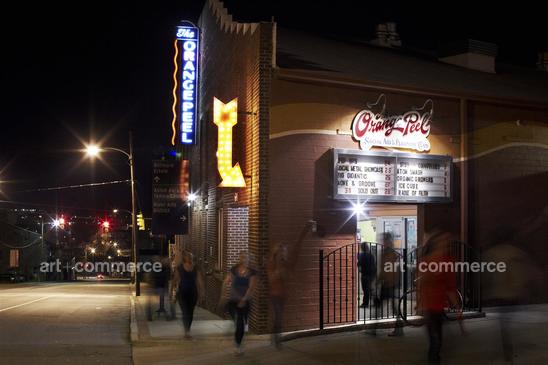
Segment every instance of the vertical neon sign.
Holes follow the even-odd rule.
[[[195,144],[196,140],[197,115],[198,97],[199,65],[199,29],[190,22],[183,22],[183,25],[178,26],[176,36],[178,41],[181,41],[182,47],[180,51],[181,55],[181,68],[180,111],[180,115],[181,119],[180,123],[181,139],[181,144]]]

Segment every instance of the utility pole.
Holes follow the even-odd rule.
[[[41,222],[41,242],[40,259],[43,263],[45,259],[45,247],[44,228],[44,218],[43,213],[41,216],[40,214]],[[42,281],[41,274],[41,273],[38,274],[40,281]],[[43,274],[46,275],[46,273]],[[44,280],[45,282],[45,277]]]
[[[135,189],[134,166],[134,159],[133,142],[132,133],[130,130],[129,135],[129,160],[130,164],[131,184],[132,215],[132,232],[133,256],[135,268],[134,274],[135,282],[135,295],[140,297],[140,284],[139,273],[137,269],[139,260],[138,254],[137,233],[137,227],[136,220],[137,222],[136,211],[136,196]]]

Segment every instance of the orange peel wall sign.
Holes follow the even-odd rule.
[[[232,165],[232,155],[233,143],[232,138],[233,134],[232,132],[233,128],[237,123],[237,97],[226,104],[214,97],[214,123],[218,127],[218,135],[217,164],[219,173],[222,179],[219,187],[245,187],[246,185],[239,163]]]

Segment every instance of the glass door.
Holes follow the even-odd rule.
[[[409,274],[401,272],[410,285],[409,281],[414,279],[416,261],[412,259],[416,257],[417,237],[417,216],[382,216],[380,217],[368,217],[357,222],[357,243],[366,243],[370,248],[375,260],[378,274],[382,268],[381,256],[384,248],[378,244],[383,244],[382,239],[382,233],[392,233],[394,242],[394,249],[401,255],[403,255],[403,249],[407,247]],[[373,319],[378,314],[371,305],[366,308],[360,306],[365,299],[361,281],[359,278],[356,282],[358,296],[357,297],[357,305],[359,309],[357,312],[357,321]],[[375,290],[381,289],[374,279],[371,285],[371,293],[372,297],[380,295]],[[368,302],[372,305],[372,299]],[[358,279],[361,274],[358,272]]]

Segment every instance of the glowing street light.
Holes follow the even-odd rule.
[[[110,147],[101,147],[94,144],[86,145],[85,148],[86,155],[92,158],[97,157],[102,151],[113,151],[121,153],[127,157],[130,168],[130,183],[131,193],[132,209],[131,213],[132,219],[132,239],[133,257],[134,265],[137,266],[139,260],[138,255],[139,255],[137,247],[138,247],[137,224],[136,201],[135,181],[134,174],[134,162],[133,143],[132,134],[130,131],[129,136],[129,151],[127,152],[122,149]],[[136,272],[134,273],[135,285],[135,295],[140,297],[140,279]],[[103,228],[108,229],[110,225],[105,226],[105,221],[103,224]],[[112,212],[117,213],[118,209],[116,209]]]
[[[98,156],[101,151],[101,149],[96,145],[87,145],[86,148],[86,154],[91,157],[95,157]]]
[[[56,228],[63,227],[65,223],[65,219],[62,217],[61,217],[53,220],[52,223],[53,227]]]
[[[96,248],[91,248],[90,250],[92,254],[95,254],[96,252]]]
[[[117,255],[120,256],[121,255],[121,251],[119,248],[117,251]]]
[[[194,193],[190,193],[188,196],[188,201],[192,202],[196,200],[197,198],[197,194]]]
[[[115,214],[118,213],[118,209],[113,209],[113,213]]]

